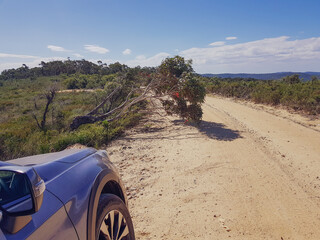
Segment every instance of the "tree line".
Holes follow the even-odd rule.
[[[29,78],[34,79],[41,76],[58,76],[62,74],[70,75],[78,73],[78,74],[93,75],[91,74],[107,75],[122,72],[128,71],[130,68],[126,65],[118,62],[112,63],[108,65],[106,63],[102,63],[102,61],[98,61],[97,64],[83,59],[81,60],[71,60],[69,59],[64,61],[54,61],[46,62],[42,61],[39,65],[39,67],[29,68],[25,63],[20,67],[16,69],[9,69],[2,71],[0,76],[0,80],[5,81],[9,80],[24,79]],[[144,70],[154,71],[154,68],[145,67]],[[140,67],[137,68],[141,69]]]

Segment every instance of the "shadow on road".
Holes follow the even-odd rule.
[[[167,127],[149,127],[147,128],[143,128],[139,130],[141,131],[135,132],[139,134],[137,135],[133,134],[129,136],[125,136],[124,139],[128,140],[145,139],[164,139],[171,140],[193,139],[202,138],[202,136],[197,132],[190,133],[182,131],[177,130],[173,130],[173,131],[165,135],[161,132]],[[232,141],[238,138],[242,138],[239,131],[227,128],[224,124],[205,121],[201,121],[200,125],[194,124],[187,124],[190,126],[197,128],[200,133],[204,134],[210,138],[221,141]],[[185,125],[185,120],[174,120],[172,124],[181,126]],[[147,134],[143,136],[139,135],[141,132]]]
[[[211,122],[205,121],[202,120],[200,124],[199,125],[195,124],[191,124],[191,126],[195,127],[202,133],[208,136],[209,138],[214,139],[221,141],[230,141],[234,140],[238,138],[242,138],[239,131],[230,129],[225,126],[224,124]],[[174,123],[176,125],[185,123],[181,120],[175,120]]]
[[[225,124],[211,122],[205,121],[201,121],[200,125],[198,126],[197,127],[201,133],[207,134],[206,135],[211,138],[222,141],[230,141],[234,140],[238,138],[242,138],[239,131],[226,128]]]

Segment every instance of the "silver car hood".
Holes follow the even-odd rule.
[[[20,158],[3,162],[1,163],[6,165],[10,164],[24,166],[30,166],[34,168],[42,179],[46,182],[54,178],[74,165],[74,164],[82,159],[87,157],[97,152],[97,150],[92,148],[88,148],[84,149],[70,149],[59,152],[38,155]]]

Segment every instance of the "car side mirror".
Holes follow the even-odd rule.
[[[18,231],[31,221],[31,215],[39,210],[42,204],[43,198],[43,193],[45,189],[45,183],[43,181],[32,167],[10,166],[3,167],[0,167],[0,209],[3,214],[1,225],[7,232],[14,233]]]

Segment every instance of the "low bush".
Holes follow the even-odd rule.
[[[123,133],[125,129],[133,126],[137,124],[143,115],[137,111],[142,107],[142,103],[140,106],[135,106],[136,110],[115,121],[110,123],[106,122],[91,124],[87,124],[74,131],[70,131],[60,132],[56,130],[48,130],[45,132],[41,131],[34,126],[33,128],[26,131],[26,129],[15,129],[17,130],[4,133],[0,133],[0,160],[6,160],[31,155],[46,153],[56,151],[60,151],[71,145],[78,143],[91,147],[99,148]]]
[[[252,79],[248,80],[243,79],[241,80],[211,78],[202,80],[205,82],[207,92],[225,96],[251,100],[257,103],[261,103],[274,105],[278,105],[280,104],[296,110],[301,110],[311,114],[320,114],[320,80],[313,78],[313,81],[302,82],[296,74],[291,77],[287,77],[280,80],[272,80],[268,81],[262,80],[257,80],[253,81]]]
[[[104,90],[88,92],[77,92],[73,93],[63,92],[58,92],[55,99],[48,112],[47,117],[46,131],[40,131],[33,116],[34,113],[41,121],[44,107],[46,102],[43,94],[53,83],[60,85],[60,90],[63,90],[63,82],[71,76],[60,75],[55,77],[39,77],[33,80],[28,79],[14,80],[6,81],[0,89],[0,160],[6,160],[31,155],[44,153],[61,150],[75,143],[80,143],[89,146],[96,147],[100,147],[123,132],[125,128],[136,124],[141,116],[138,112],[140,108],[144,107],[143,103],[139,103],[135,112],[115,121],[114,123],[107,124],[108,126],[101,124],[86,125],[75,131],[69,131],[69,125],[74,117],[88,112],[94,108],[101,100],[104,96]],[[115,74],[103,76],[106,81],[114,78]],[[102,86],[106,85],[105,81]]]

